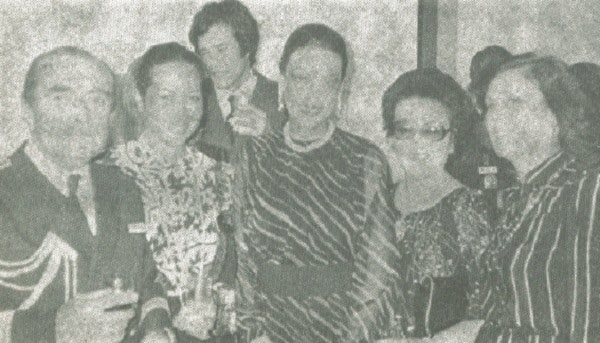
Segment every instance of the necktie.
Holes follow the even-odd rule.
[[[235,102],[235,97],[234,95],[230,95],[228,98],[228,101],[230,105],[230,111],[226,118],[226,122],[227,121],[232,118],[235,110],[234,106]]]
[[[80,179],[81,179],[81,175],[77,174],[73,174],[68,177],[67,183],[69,194],[68,192],[68,197],[71,199],[77,199],[77,191]]]
[[[231,94],[228,98],[228,100],[230,104],[230,112],[226,118],[226,122],[229,128],[230,128],[229,133],[229,138],[231,143],[231,147],[235,146],[236,140],[236,135],[230,122],[228,121],[233,117],[235,110],[235,95]],[[224,151],[222,156],[223,160],[230,160],[231,156],[227,156],[229,152],[225,151]]]

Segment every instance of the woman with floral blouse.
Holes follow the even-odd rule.
[[[225,163],[216,161],[186,145],[187,140],[195,133],[201,118],[203,101],[200,86],[203,73],[198,57],[177,43],[167,43],[151,47],[141,58],[135,68],[133,77],[139,94],[138,105],[144,115],[144,127],[138,139],[116,147],[112,153],[112,158],[126,173],[133,176],[143,192],[147,227],[141,229],[149,240],[160,275],[160,279],[172,301],[171,306],[175,328],[201,340],[208,338],[208,331],[213,328],[216,310],[212,295],[213,284],[219,279],[225,251],[219,225],[222,213],[229,210],[231,203],[231,184],[233,169]],[[235,275],[228,275],[229,280]]]

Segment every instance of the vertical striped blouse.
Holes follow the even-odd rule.
[[[597,211],[600,186],[600,173],[578,171],[565,154],[557,154],[531,172],[521,188],[510,191],[507,195],[508,210],[499,229],[498,243],[499,249],[489,263],[490,279],[489,300],[491,311],[479,334],[477,342],[599,342],[600,338],[600,222]]]
[[[395,261],[393,208],[390,194],[391,184],[387,162],[379,149],[364,139],[336,129],[327,144],[308,152],[297,152],[287,146],[281,133],[275,133],[250,141],[245,150],[247,170],[241,174],[245,182],[245,203],[240,238],[238,276],[241,285],[242,307],[242,327],[256,329],[265,334],[274,342],[350,342],[365,338],[369,340],[388,324],[391,300],[391,287],[396,276]]]

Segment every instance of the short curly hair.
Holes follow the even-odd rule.
[[[199,53],[198,38],[206,33],[213,25],[224,24],[230,27],[239,46],[242,56],[248,54],[249,61],[251,65],[255,64],[259,41],[259,31],[257,22],[247,7],[237,0],[225,0],[216,2],[210,2],[204,5],[199,12],[195,14],[192,25],[188,34],[188,39],[193,46],[196,53]]]
[[[442,72],[436,68],[424,68],[410,71],[403,74],[399,77],[388,87],[383,96],[382,105],[384,128],[388,137],[392,135],[395,130],[394,124],[395,114],[395,109],[398,103],[407,98],[416,97],[432,99],[437,101],[443,105],[448,111],[450,115],[450,129],[455,133],[454,137],[461,137],[471,130],[472,126],[477,120],[477,116],[475,110],[469,97],[460,85],[450,76]],[[461,144],[461,140],[455,138],[454,141],[455,146]]]
[[[578,81],[582,90],[593,104],[596,111],[590,114],[595,116],[592,119],[600,120],[600,98],[600,65],[594,63],[584,62],[580,62],[569,66],[568,70]]]
[[[22,97],[25,102],[31,105],[34,103],[34,92],[37,86],[40,76],[43,72],[44,66],[49,63],[49,60],[54,57],[67,56],[78,57],[89,61],[97,65],[99,69],[104,71],[111,76],[113,82],[112,97],[116,96],[116,78],[114,73],[108,64],[89,52],[78,47],[74,46],[60,46],[44,53],[36,57],[32,62],[26,74],[23,88]],[[114,109],[115,103],[114,101],[111,109]]]

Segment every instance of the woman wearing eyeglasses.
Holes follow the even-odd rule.
[[[402,296],[398,305],[396,330],[404,331],[390,334],[416,336],[432,334],[429,329],[436,327],[442,329],[459,321],[464,314],[464,309],[468,306],[469,317],[480,317],[481,303],[477,298],[477,281],[475,276],[469,279],[466,275],[478,275],[479,265],[478,260],[487,243],[489,228],[487,217],[480,193],[465,187],[445,170],[445,166],[449,156],[454,152],[457,136],[476,122],[475,112],[467,94],[451,77],[436,69],[418,69],[403,74],[387,89],[383,97],[383,117],[388,138],[388,148],[398,162],[391,167],[399,170],[399,181],[395,184],[394,203],[398,213],[396,224],[397,245],[402,256],[400,275],[408,284],[400,287]],[[441,305],[460,309],[454,314],[450,313],[437,323],[424,323],[425,308],[420,308],[420,286],[427,281],[437,286],[441,285],[449,292],[447,298],[458,299],[457,294],[469,294],[469,299],[463,298],[462,303]]]

